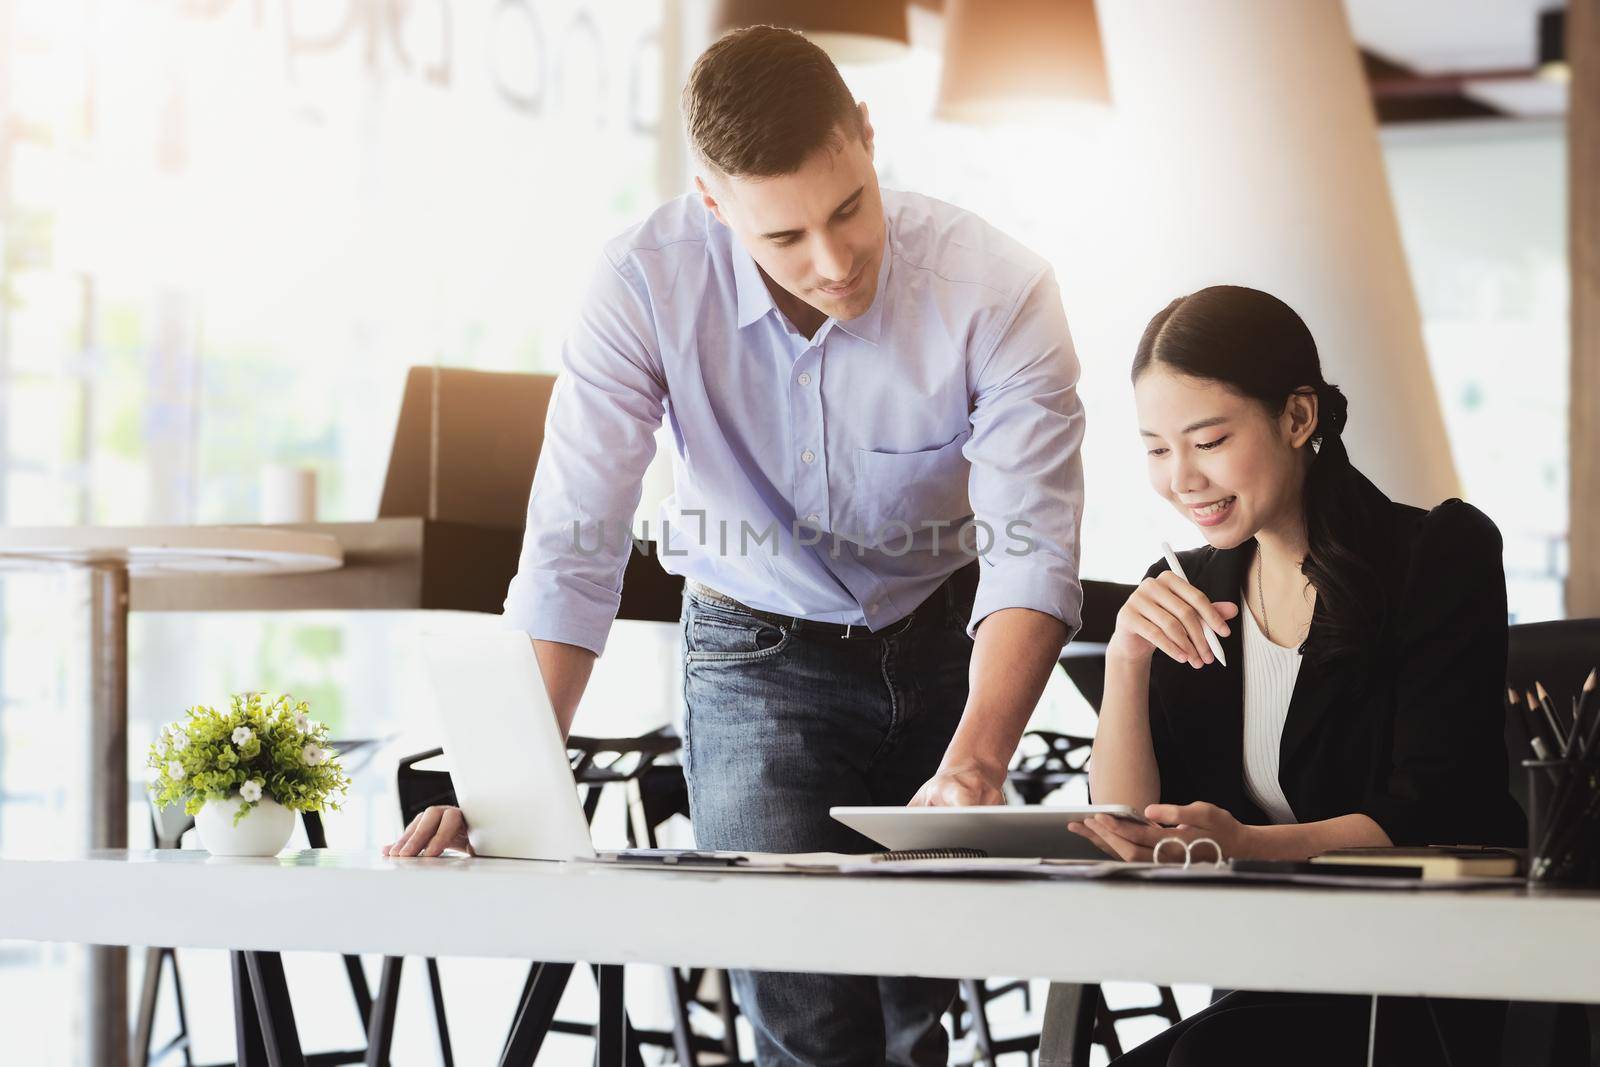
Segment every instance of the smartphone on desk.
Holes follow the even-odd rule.
[[[604,862],[650,864],[703,868],[730,868],[748,864],[749,856],[723,852],[682,849],[634,849],[599,853],[596,858]]]

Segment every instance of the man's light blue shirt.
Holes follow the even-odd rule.
[[[670,428],[675,491],[662,508],[661,564],[754,608],[808,619],[883,628],[906,616],[976,553],[981,573],[970,627],[997,609],[1027,607],[1079,626],[1082,597],[1078,574],[1084,416],[1076,390],[1079,368],[1054,275],[1044,260],[969,212],[924,196],[883,190],[887,234],[875,302],[856,320],[827,320],[811,339],[796,331],[776,305],[753,258],[694,195],[677,198],[607,245],[563,354],[531,497],[520,565],[505,602],[505,621],[535,637],[601,651],[617,611],[635,511],[663,417]]]

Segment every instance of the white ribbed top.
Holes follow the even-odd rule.
[[[1275,825],[1298,821],[1279,783],[1280,748],[1283,730],[1302,660],[1299,650],[1276,645],[1265,636],[1241,593],[1241,614],[1243,625],[1243,752],[1244,784],[1249,795]]]

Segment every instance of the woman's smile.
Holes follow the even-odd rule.
[[[1187,505],[1190,515],[1197,524],[1203,527],[1212,527],[1224,522],[1230,517],[1238,497],[1230,495],[1207,503]]]

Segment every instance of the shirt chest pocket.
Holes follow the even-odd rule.
[[[961,450],[972,433],[968,426],[944,445],[931,449],[908,452],[887,452],[861,448],[855,452],[854,483],[848,496],[849,504],[834,531],[870,547],[904,543],[908,530],[914,534],[942,523],[956,526],[972,514],[968,496],[970,465]]]

